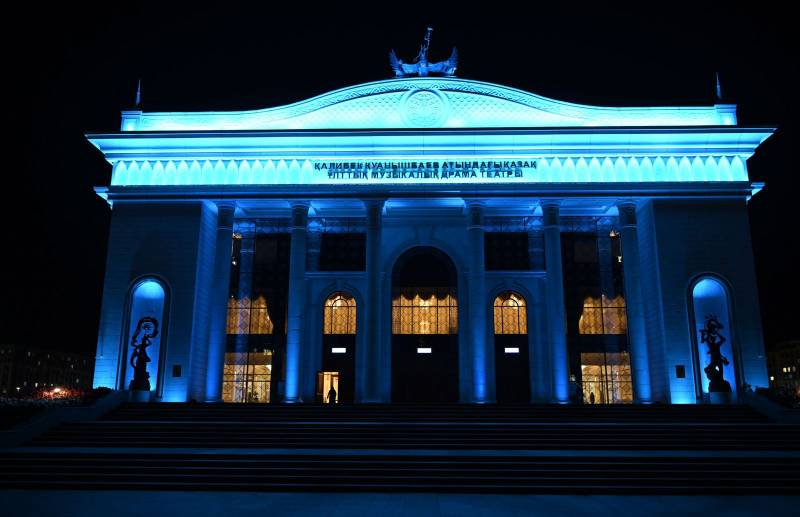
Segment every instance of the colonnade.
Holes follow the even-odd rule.
[[[561,249],[560,204],[559,200],[547,200],[540,203],[543,220],[546,276],[545,298],[546,336],[543,350],[531,351],[530,357],[536,362],[549,361],[550,375],[541,375],[545,369],[537,364],[533,370],[539,374],[530,380],[533,399],[548,398],[550,402],[565,403],[569,402],[569,377]],[[479,403],[492,402],[493,358],[487,335],[487,318],[474,316],[485,314],[484,201],[467,199],[465,220],[469,261],[465,266],[467,289],[467,309],[471,315],[465,328],[471,378],[460,395],[463,402]],[[303,347],[308,340],[305,290],[309,200],[291,200],[289,296],[287,322],[285,379],[283,401],[289,403],[301,403],[301,377],[313,374],[302,369]],[[624,278],[634,394],[637,402],[651,402],[648,350],[643,315],[635,203],[630,200],[618,204],[624,260]],[[209,306],[210,324],[207,371],[206,402],[220,401],[226,337],[226,320],[230,274],[233,218],[235,207],[231,202],[218,202],[215,260]],[[356,400],[360,402],[389,402],[381,385],[382,371],[389,361],[381,347],[368,345],[381,342],[381,303],[366,303],[365,346],[359,348],[356,361],[363,365],[356,377]],[[384,199],[363,199],[366,215],[366,300],[380,300],[382,271],[381,256]]]

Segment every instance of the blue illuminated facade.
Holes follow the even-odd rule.
[[[341,390],[351,389],[353,402],[390,402],[400,393],[398,365],[425,372],[425,360],[436,361],[436,375],[454,379],[454,401],[487,404],[516,389],[518,400],[555,403],[634,402],[698,403],[710,400],[704,369],[708,358],[698,330],[711,311],[724,323],[726,376],[733,390],[768,385],[746,206],[760,186],[749,181],[746,161],[775,128],[738,126],[735,106],[632,108],[593,107],[561,102],[503,86],[448,77],[395,79],[353,86],[283,107],[241,112],[163,113],[123,111],[120,132],[87,135],[113,167],[110,186],[95,189],[113,208],[94,385],[126,389],[132,325],[145,312],[164,323],[152,365],[152,400],[214,402],[234,399],[242,381],[247,401],[319,402],[322,373],[338,367]],[[453,271],[451,283],[418,272],[423,301],[409,312],[408,330],[400,306],[414,279],[399,267],[422,251],[434,250]],[[327,300],[339,292],[353,300],[355,333],[337,341],[325,334]],[[506,309],[497,303],[524,303],[524,324],[510,330],[496,323]],[[435,338],[426,318],[454,299],[451,320]],[[352,267],[331,259],[345,244]],[[235,363],[244,354],[257,354],[258,362]],[[399,347],[424,349],[411,359]],[[524,383],[499,387],[514,375]]]

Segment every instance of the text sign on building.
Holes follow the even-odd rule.
[[[486,183],[497,182],[526,182],[535,181],[534,177],[537,167],[537,160],[478,161],[313,161],[314,182],[333,183],[417,183],[470,182]]]

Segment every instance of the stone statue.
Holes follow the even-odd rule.
[[[136,391],[145,391],[149,392],[151,388],[149,380],[150,375],[147,371],[147,363],[151,361],[146,350],[152,343],[152,339],[158,335],[158,323],[156,319],[146,315],[139,320],[130,345],[132,349],[130,363],[134,370],[134,374],[129,386],[129,390]],[[141,333],[141,337],[137,344],[140,335]]]
[[[708,365],[703,369],[709,381],[708,392],[731,392],[732,390],[728,381],[724,380],[723,376],[724,372],[724,366],[729,364],[729,360],[721,354],[721,347],[727,339],[719,333],[723,326],[715,315],[706,315],[704,327],[700,331],[701,343],[706,343],[708,348],[708,354],[710,358]]]
[[[450,56],[447,60],[433,63],[428,62],[428,50],[430,43],[431,34],[433,29],[428,27],[422,44],[420,50],[413,63],[405,63],[397,57],[393,49],[389,53],[390,64],[397,77],[407,77],[416,74],[420,77],[425,77],[432,73],[436,73],[445,76],[453,76],[457,67],[457,51],[454,46]]]

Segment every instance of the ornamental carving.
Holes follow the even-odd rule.
[[[415,90],[405,97],[402,103],[402,109],[404,118],[409,126],[416,127],[438,127],[446,120],[448,111],[444,95],[439,92],[428,90]]]

